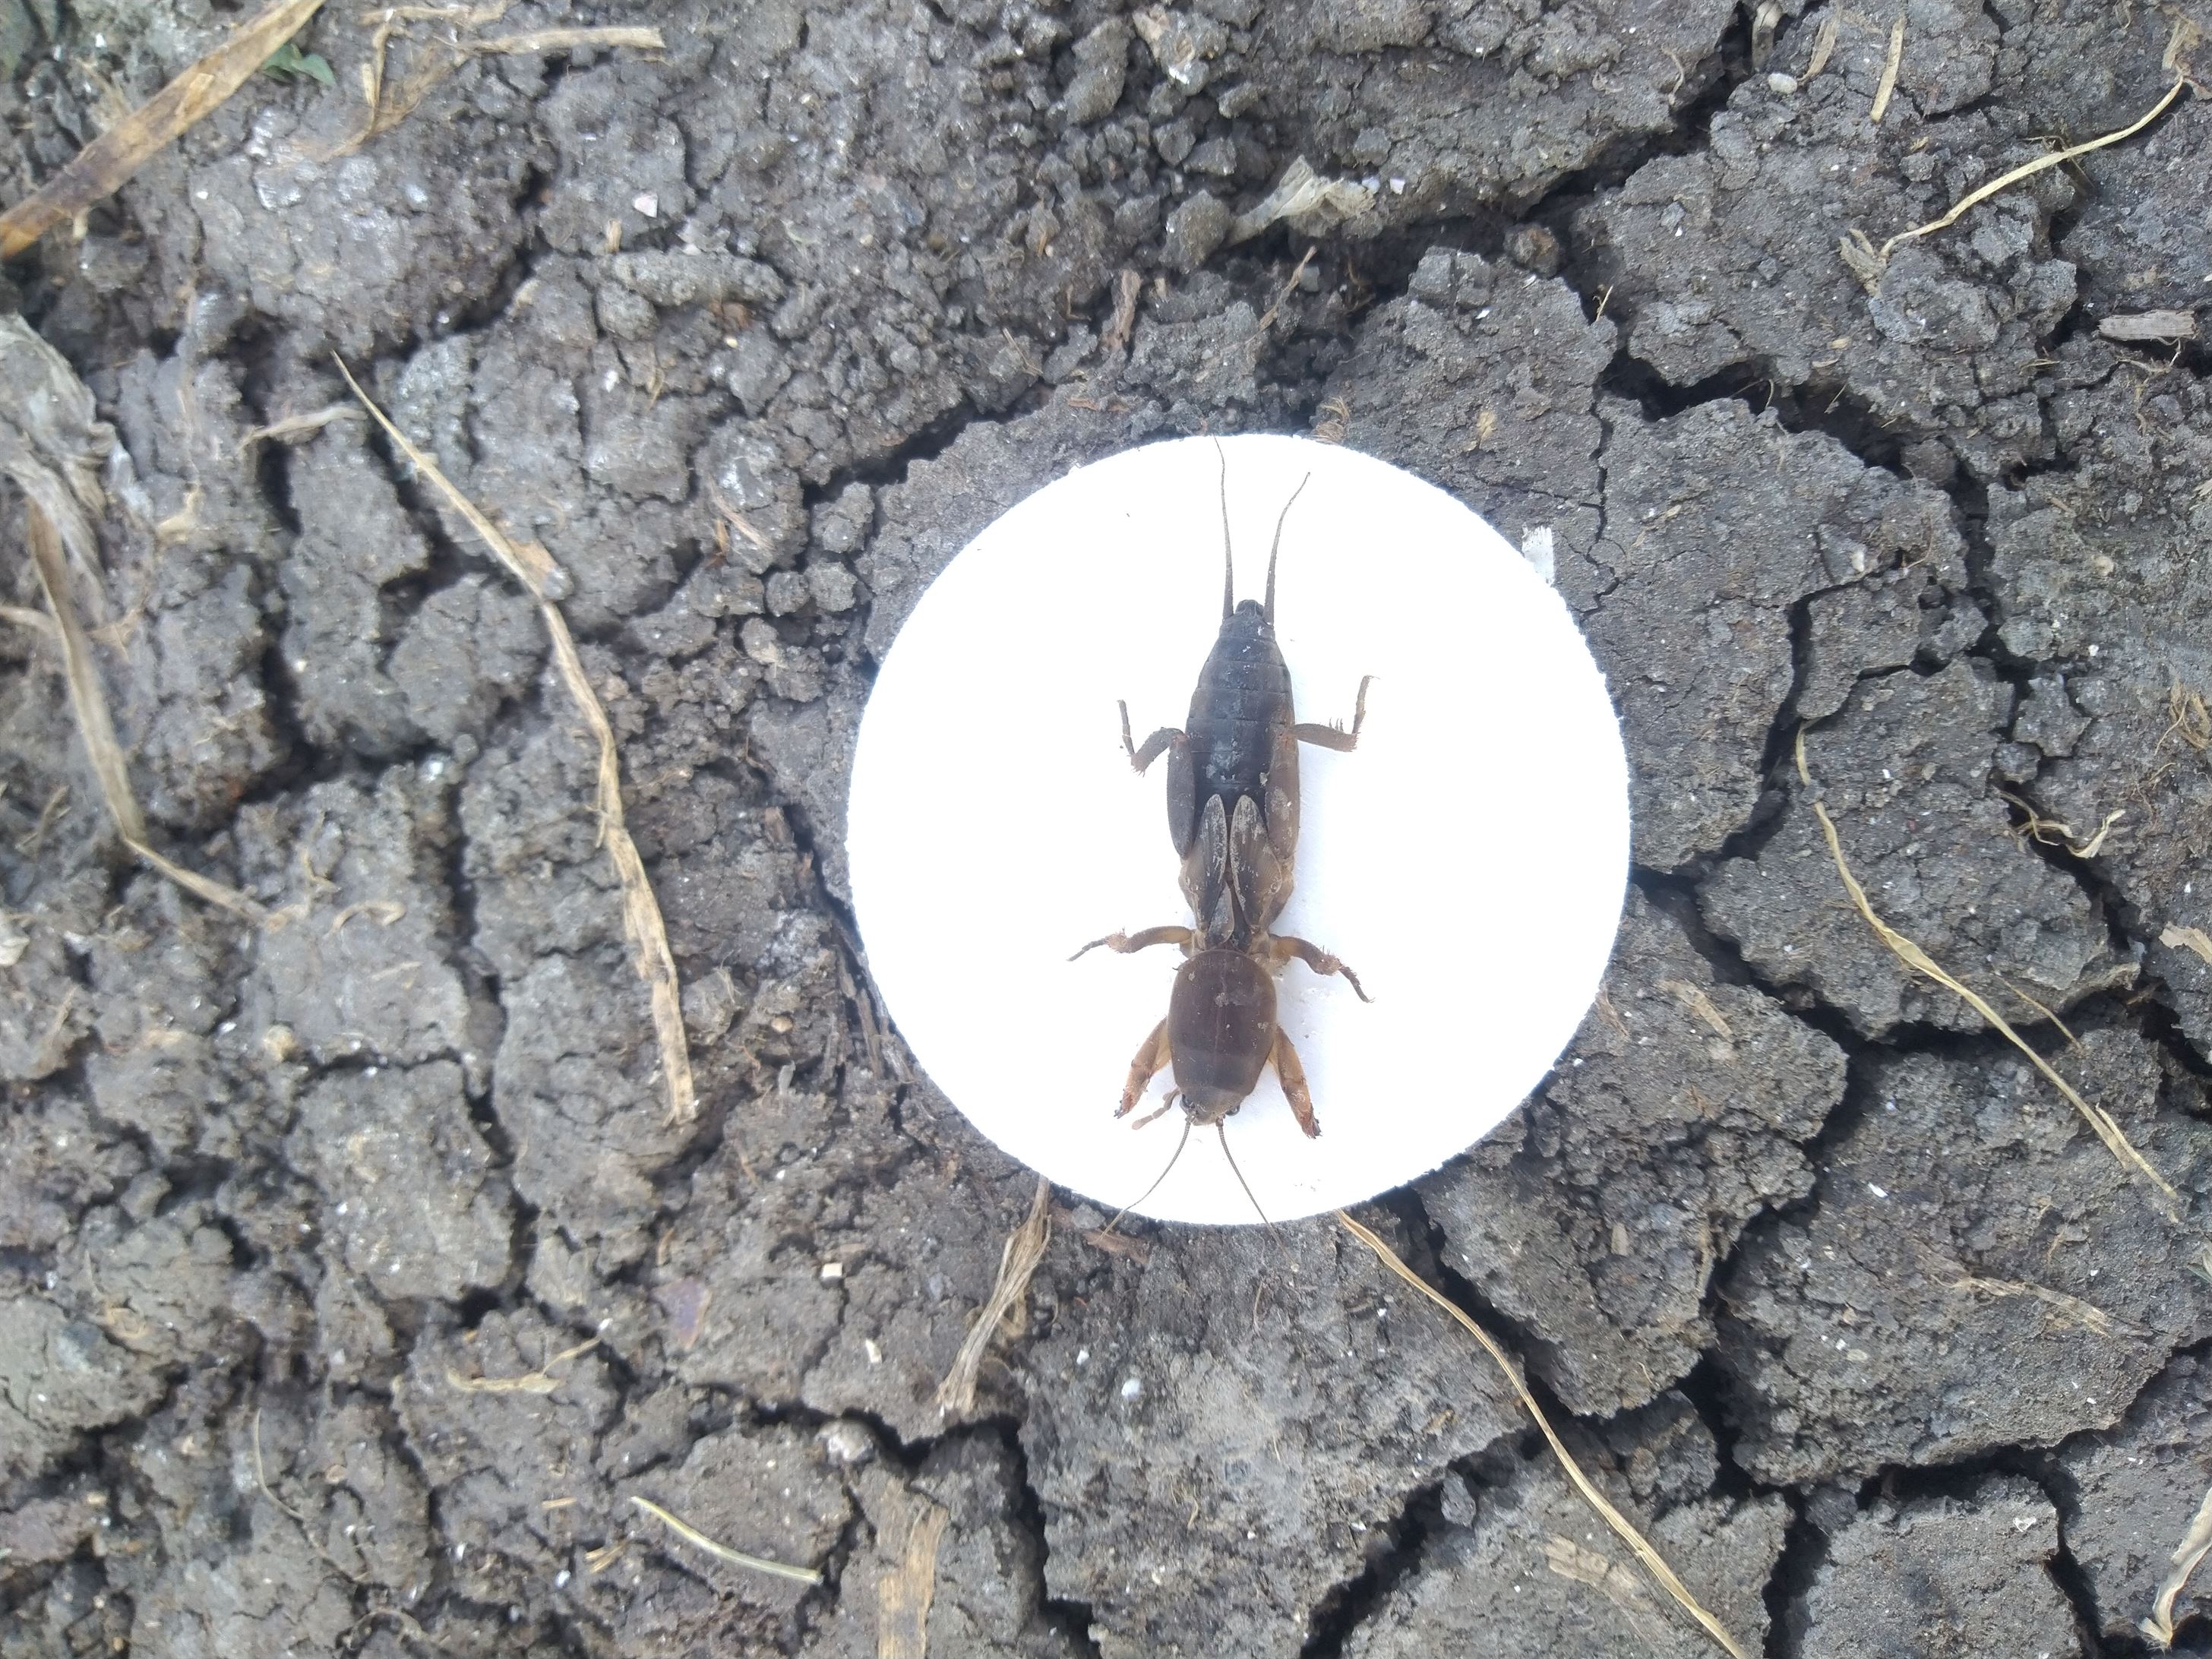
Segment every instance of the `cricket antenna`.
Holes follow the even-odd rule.
[[[1279,1250],[1279,1236],[1276,1234],[1274,1224],[1261,1208],[1237,1165],[1230,1150],[1225,1133],[1225,1124],[1218,1121],[1216,1126],[1224,1156],[1233,1173],[1252,1206],[1275,1240]]]
[[[1218,439],[1214,443],[1219,462],[1219,496],[1224,538],[1224,574],[1223,617],[1224,621],[1232,614],[1234,608],[1234,570],[1226,489],[1226,455]]]
[[[1115,1214],[1102,1231],[1104,1235],[1112,1233],[1121,1219],[1134,1208],[1146,1200],[1172,1170],[1187,1144],[1191,1127],[1189,1120],[1186,1118],[1182,1134],[1167,1165],[1145,1192]]]
[[[1270,551],[1263,613],[1266,621],[1272,626],[1274,617],[1275,569],[1281,533],[1290,510],[1311,478],[1310,471],[1302,480],[1279,515]],[[1225,528],[1225,496],[1224,493],[1224,532]]]

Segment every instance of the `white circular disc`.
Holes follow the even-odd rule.
[[[1625,755],[1602,678],[1564,603],[1510,544],[1446,493],[1369,456],[1304,439],[1252,435],[1223,440],[1239,599],[1263,596],[1269,538],[1285,501],[1310,472],[1282,531],[1275,620],[1300,721],[1349,725],[1361,676],[1375,675],[1356,751],[1300,745],[1303,811],[1294,896],[1275,927],[1334,952],[1358,972],[1372,1001],[1293,961],[1278,977],[1280,1018],[1306,1069],[1322,1138],[1300,1133],[1272,1070],[1224,1128],[1237,1165],[1268,1217],[1281,1221],[1363,1200],[1429,1171],[1497,1125],[1545,1075],[1595,998],[1624,900],[1629,839]],[[1070,953],[1107,933],[1189,921],[1165,814],[1165,759],[1139,777],[1123,753],[1115,700],[1127,699],[1134,737],[1182,722],[1221,618],[1220,464],[1212,440],[1183,439],[1120,453],[1077,471],[1024,500],[981,533],[926,590],[884,661],[857,738],[848,825],[852,887],[864,947],[892,1018],[929,1075],[984,1135],[1024,1164],[1112,1209],[1135,1200],[1166,1167],[1183,1127],[1179,1111],[1133,1130],[1167,1092],[1164,1072],[1132,1117],[1114,1116],[1132,1054],[1165,1012],[1179,951]],[[1200,1129],[1139,1212],[1163,1219],[1225,1224],[1257,1220],[1212,1132]]]

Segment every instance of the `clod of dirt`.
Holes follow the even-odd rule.
[[[2008,1050],[1984,1045],[1956,1059],[1923,1054],[1871,1060],[1853,1094],[1858,1120],[1827,1146],[1808,1212],[1754,1225],[1723,1290],[1721,1348],[1743,1431],[1736,1457],[1759,1479],[1785,1483],[1863,1474],[1886,1464],[1952,1462],[2004,1444],[2052,1445],[2082,1430],[2111,1427],[2170,1353],[2212,1333],[2212,1291],[2190,1267],[2193,1246],[2150,1201],[2144,1188],[2033,1071]],[[2130,1032],[2093,1031],[2058,1061],[2179,1185],[2192,1186],[2212,1159],[2212,1131],[2162,1098],[2171,1086],[2186,1101],[2194,1084],[2165,1077],[2157,1052]]]
[[[381,772],[373,794],[352,781],[313,786],[291,811],[255,808],[241,818],[243,861],[280,916],[258,942],[250,1021],[258,1034],[282,1025],[286,1051],[295,1045],[317,1065],[377,1060],[406,1066],[441,1056],[459,1058],[480,1087],[487,1063],[478,1023],[450,945],[455,918],[443,868],[454,827],[452,764],[434,754],[419,766],[393,765]]]
[[[487,1170],[490,1155],[471,1121],[459,1066],[434,1062],[394,1073],[374,1066],[331,1074],[305,1091],[294,1137],[295,1167],[316,1180],[325,1197],[324,1229],[333,1235],[345,1267],[387,1302],[420,1297],[457,1302],[470,1291],[496,1287],[507,1275],[513,1224],[505,1181]],[[435,1176],[425,1181],[419,1144],[428,1139]]]
[[[969,1149],[962,1176],[990,1198],[955,1205],[920,1196],[897,1180],[901,1171],[929,1168],[957,1116],[910,1092],[894,1127],[885,1083],[848,1076],[841,1103],[811,1089],[778,1087],[732,1123],[729,1133],[748,1148],[758,1176],[744,1176],[726,1147],[694,1175],[689,1190],[698,1219],[675,1239],[653,1279],[667,1365],[684,1382],[769,1400],[799,1400],[823,1413],[861,1413],[915,1442],[943,1431],[935,1394],[994,1279],[1006,1232],[1019,1216],[1034,1179],[995,1154]],[[833,961],[818,975],[790,987],[792,1005],[838,999]],[[987,1395],[1004,1398],[1006,1370],[997,1360],[986,1365]],[[785,987],[770,987],[763,998],[773,1008]],[[871,1241],[899,1238],[896,1255]],[[759,1340],[763,1329],[779,1333],[775,1344]]]
[[[1923,647],[1948,646],[1946,591],[1965,586],[1960,542],[1948,503],[1935,491],[1865,466],[1825,434],[1791,434],[1741,405],[1723,400],[1647,426],[1623,405],[1604,407],[1613,434],[1604,453],[1603,535],[1588,559],[1564,568],[1559,586],[1580,611],[1601,662],[1608,667],[1632,755],[1637,861],[1672,869],[1694,854],[1714,853],[1752,817],[1768,734],[1797,679],[1792,621],[1798,605],[1814,606],[1802,696],[1819,713],[1860,672],[1911,660]]]
[[[691,1426],[659,1468],[633,1477],[615,1470],[622,1512],[612,1530],[628,1540],[629,1559],[622,1568],[584,1581],[582,1600],[593,1620],[632,1639],[647,1632],[657,1641],[696,1643],[723,1651],[744,1651],[764,1644],[794,1648],[806,1585],[720,1561],[627,1501],[633,1495],[646,1498],[724,1547],[798,1568],[839,1565],[831,1556],[854,1517],[854,1498],[819,1438],[796,1426],[733,1425],[713,1432]]]
[[[88,1319],[75,1317],[43,1296],[24,1291],[0,1301],[0,1410],[8,1431],[0,1437],[0,1479],[10,1483],[43,1474],[82,1434],[137,1415],[160,1399],[163,1385],[158,1368],[138,1358]]]
[[[2053,400],[2055,425],[2081,458],[2069,473],[1991,492],[1990,538],[2001,642],[2017,657],[2050,664],[2055,734],[2022,733],[2039,744],[2043,765],[2025,792],[2044,813],[2086,836],[2115,811],[2124,814],[2089,863],[2099,879],[2110,881],[2191,1042],[2212,1054],[2212,960],[2164,937],[2169,928],[2212,930],[2212,884],[2199,896],[2201,826],[2212,806],[2211,647],[2196,622],[2212,604],[2202,555],[2212,467],[2212,401],[2202,383],[2094,343],[2075,350],[2067,372],[2083,384]]]
[[[440,1492],[434,1535],[449,1581],[488,1605],[538,1607],[557,1594],[556,1562],[583,1577],[585,1553],[621,1537],[629,1523],[593,1470],[602,1437],[621,1413],[616,1359],[601,1346],[576,1352],[586,1339],[535,1314],[501,1312],[466,1333],[445,1324],[419,1334],[393,1395],[395,1415],[426,1482]],[[586,1484],[591,1505],[563,1504]]]
[[[1416,1562],[1355,1629],[1343,1648],[1347,1659],[1406,1659],[1443,1652],[1497,1659],[1540,1651],[1626,1659],[1645,1655],[1687,1659],[1715,1651],[1710,1638],[1668,1601],[1620,1541],[1591,1528],[1588,1509],[1547,1455],[1498,1449],[1477,1460],[1470,1474],[1445,1477],[1439,1522],[1422,1540]],[[1747,1651],[1759,1651],[1769,1622],[1761,1592],[1779,1557],[1790,1512],[1777,1496],[1738,1499],[1706,1496],[1717,1461],[1712,1436],[1679,1395],[1610,1425],[1601,1448],[1577,1435],[1573,1449],[1584,1470],[1641,1525],[1658,1549]]]
[[[1538,1341],[1526,1359],[1572,1411],[1601,1414],[1645,1403],[1691,1370],[1712,1338],[1705,1302],[1711,1276],[1751,1217],[1808,1191],[1813,1173],[1801,1149],[1844,1096],[1844,1058],[1834,1044],[1751,988],[1719,983],[1676,921],[1632,892],[1601,999],[1539,1096],[1472,1159],[1421,1184],[1425,1208],[1443,1233],[1443,1260]]]
[[[1386,1545],[1388,1525],[1411,1492],[1433,1482],[1450,1461],[1492,1443],[1512,1420],[1480,1357],[1428,1307],[1393,1291],[1363,1251],[1316,1225],[1280,1233],[1177,1231],[1158,1237],[1142,1262],[1092,1253],[1059,1297],[1083,1309],[1032,1344],[1018,1361],[1029,1402],[1021,1433],[1048,1542],[1045,1579],[1054,1595],[1088,1604],[1104,1659],[1184,1650],[1253,1653],[1289,1650],[1305,1639],[1310,1611]],[[1047,1257],[1040,1281],[1067,1276],[1066,1258]],[[1352,1369],[1312,1363],[1318,1355],[1357,1357]]]
[[[1788,72],[1784,87],[1755,76],[1737,86],[1700,150],[1652,161],[1576,221],[1592,248],[1591,270],[1629,322],[1629,349],[1674,384],[1691,386],[1727,368],[1845,392],[1894,434],[1940,434],[1980,477],[1991,478],[2050,450],[2037,397],[2046,341],[2075,301],[2075,267],[2051,254],[2050,217],[2071,204],[2074,187],[2055,167],[1981,205],[1954,229],[1901,246],[1863,285],[1837,250],[1853,228],[1875,242],[1938,216],[1969,189],[2033,154],[2059,111],[2069,130],[2094,132],[2115,104],[2139,114],[2172,80],[2159,62],[2171,25],[2146,13],[2116,25],[2108,9],[2078,4],[2008,25],[2001,48],[1996,24],[1978,5],[1951,0],[1913,10],[1893,103],[1879,125],[1868,117],[1887,54],[1889,17],[1845,12],[1806,16],[1781,38],[1772,64]],[[2094,15],[2108,27],[2095,58],[2122,68],[2094,87],[2070,84],[2088,53],[2069,34]],[[1801,80],[1826,15],[1841,16],[1830,60],[1819,76]],[[1992,108],[1973,106],[1995,86],[2008,97]]]
[[[1601,0],[1557,9],[1525,0],[1439,11],[1409,0],[1347,7],[1315,0],[1296,6],[1242,7],[1228,52],[1212,67],[1213,82],[1237,83],[1237,90],[1193,101],[1194,119],[1203,127],[1209,102],[1246,109],[1307,137],[1303,148],[1320,173],[1372,179],[1378,186],[1372,208],[1346,226],[1350,234],[1372,234],[1456,214],[1531,203],[1571,171],[1598,164],[1614,145],[1669,129],[1718,71],[1716,47],[1735,10],[1722,1]],[[1152,108],[1192,109],[1172,94]]]
[[[871,1462],[847,1477],[865,1531],[840,1577],[844,1593],[798,1651],[811,1659],[878,1659],[882,1654],[975,1656],[975,1659],[1074,1659],[1087,1650],[1080,1632],[1062,1628],[1041,1609],[1042,1551],[1012,1519],[1021,1500],[1018,1464],[1006,1446],[981,1434],[965,1434],[938,1448],[908,1476]],[[824,1434],[852,1425],[843,1419]]]
[[[2008,810],[1985,781],[2014,706],[2013,690],[1974,665],[1957,662],[1929,677],[1907,671],[1860,681],[1834,722],[1812,730],[1804,744],[1809,772],[1834,819],[1851,867],[1882,919],[1917,942],[1938,941],[1936,958],[2021,1021],[2039,1017],[2023,998],[2059,1011],[2094,992],[2131,981],[2133,964],[2113,955],[2100,912],[2074,880],[2012,833]],[[1781,822],[1753,857],[1724,861],[1699,890],[1707,923],[1741,946],[1747,961],[1771,983],[1803,988],[1872,1036],[1913,1021],[1963,1032],[1981,1029],[1981,1018],[1953,994],[1911,973],[1848,906],[1804,785],[1790,772]]]
[[[1595,457],[1605,439],[1595,386],[1613,356],[1617,330],[1610,320],[1589,321],[1569,286],[1499,269],[1477,255],[1438,248],[1426,252],[1411,276],[1407,295],[1378,307],[1360,324],[1348,362],[1330,380],[1322,410],[1342,409],[1343,440],[1452,490],[1516,544],[1532,526],[1551,526],[1560,551],[1588,556],[1601,531],[1601,480]]]
[[[2068,1602],[2051,1574],[2061,1545],[2057,1515],[2047,1497],[2031,1482],[2015,1476],[1995,1476],[1973,1484],[1957,1496],[1903,1501],[1883,1498],[1835,1531],[1805,1601],[1806,1626],[1800,1650],[1808,1659],[1829,1659],[1889,1651],[1941,1654],[2019,1652],[2070,1659],[2082,1651]]]
[[[2198,314],[2207,301],[2200,273],[2212,270],[2212,227],[2174,182],[2212,141],[2212,109],[2203,98],[2183,99],[2164,120],[2137,140],[2085,156],[2078,164],[2090,184],[2081,210],[2059,240],[2059,252],[2081,269],[2085,308],[2100,319],[2166,307]]]
[[[2059,1457],[2074,1486],[2066,1518],[2066,1545],[2094,1595],[2100,1635],[2116,1645],[2138,1638],[2141,1622],[2151,1617],[2160,1590],[2175,1572],[2174,1553],[2188,1537],[2207,1493],[2208,1480],[2202,1453],[2212,1428],[2212,1407],[2205,1364],[2200,1358],[2182,1355],[2144,1389],[2117,1429],[2066,1445]],[[2203,1582],[2195,1578],[2173,1608],[2174,1623],[2203,1607]]]
[[[1963,548],[1947,501],[1935,491],[1866,466],[1825,435],[1790,434],[1725,399],[1650,424],[1629,404],[1600,400],[1594,388],[1613,356],[1613,325],[1588,320],[1565,284],[1498,270],[1476,256],[1432,251],[1413,272],[1407,295],[1376,313],[1330,392],[1349,414],[1347,441],[1455,489],[1511,539],[1540,525],[1553,531],[1562,592],[1577,609],[1620,705],[1632,753],[1652,757],[1632,766],[1637,861],[1668,869],[1718,848],[1748,820],[1763,784],[1758,771],[1775,717],[1799,681],[1794,636],[1796,607],[1813,605],[1803,697],[1826,713],[1858,672],[1909,661],[1923,648],[1949,653],[1980,633],[1984,622],[1964,601]]]

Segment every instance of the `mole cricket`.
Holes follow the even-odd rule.
[[[1301,1130],[1310,1139],[1320,1133],[1302,1065],[1278,1018],[1273,973],[1295,957],[1318,975],[1342,974],[1363,1001],[1369,1000],[1351,968],[1308,940],[1270,931],[1293,891],[1299,812],[1298,743],[1350,752],[1358,744],[1370,675],[1360,681],[1352,729],[1296,721],[1289,671],[1274,634],[1276,567],[1283,526],[1310,474],[1282,508],[1271,546],[1264,603],[1236,599],[1224,455],[1220,483],[1224,566],[1221,628],[1197,679],[1184,728],[1160,727],[1138,746],[1132,739],[1126,702],[1120,705],[1122,741],[1133,769],[1141,774],[1164,752],[1168,757],[1166,801],[1170,838],[1182,861],[1180,882],[1194,921],[1107,935],[1079,949],[1072,961],[1100,945],[1124,954],[1168,943],[1184,951],[1165,1017],[1146,1037],[1131,1062],[1116,1116],[1131,1112],[1155,1073],[1172,1064],[1175,1086],[1161,1112],[1181,1102],[1187,1126],[1214,1125],[1228,1150],[1223,1121],[1237,1111],[1271,1062]]]

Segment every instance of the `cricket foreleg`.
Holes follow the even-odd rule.
[[[1305,1073],[1287,1032],[1278,1027],[1270,1056],[1285,1097],[1301,1129],[1308,1138],[1319,1138],[1320,1133]]]
[[[1116,1118],[1127,1115],[1141,1097],[1153,1076],[1172,1060],[1166,1019],[1163,1018],[1142,1042],[1131,1061]]]

